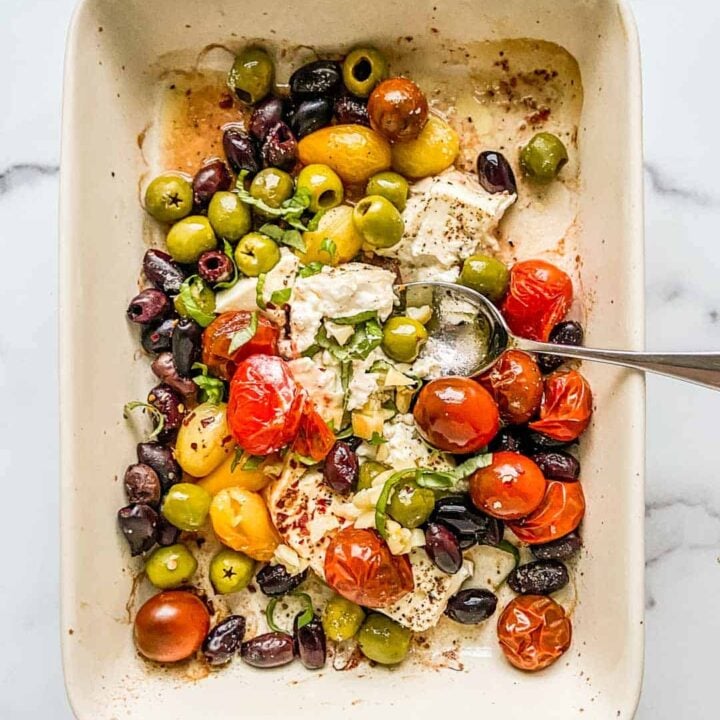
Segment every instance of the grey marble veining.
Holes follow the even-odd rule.
[[[57,603],[57,430],[56,345],[57,267],[56,230],[61,72],[65,32],[73,0],[3,0],[0,4],[0,78],[5,102],[0,118],[0,227],[7,268],[0,284],[5,315],[0,336],[0,380],[4,410],[0,415],[0,472],[6,509],[4,537],[23,549],[8,556],[0,580],[0,616],[4,625],[4,651],[0,664],[0,719],[72,718],[64,693],[60,666]],[[720,99],[715,89],[716,68],[720,67],[720,13],[714,0],[633,0],[643,50],[646,160],[647,346],[652,349],[720,349],[720,189],[716,179],[720,153],[719,115]],[[720,395],[660,378],[648,378],[646,549],[646,673],[639,720],[691,720],[718,717],[716,644],[720,639],[720,488],[718,426]]]

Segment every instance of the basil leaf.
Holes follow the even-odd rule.
[[[310,193],[304,188],[299,189],[294,196],[283,203],[280,208],[274,208],[266,204],[263,200],[254,197],[246,190],[244,185],[248,172],[243,170],[238,176],[234,191],[243,203],[258,209],[267,217],[283,219],[296,229],[301,230],[306,229],[301,220],[302,214],[309,205],[310,201]]]
[[[301,252],[305,252],[307,248],[304,240],[298,229],[292,229],[283,232],[279,242],[295,249]]]
[[[473,474],[477,470],[489,466],[492,462],[492,453],[481,453],[466,460],[455,468],[452,473],[457,480],[460,480]]]
[[[230,472],[233,473],[245,456],[245,452],[241,447],[237,446],[235,449],[234,457],[230,468]]]
[[[331,322],[341,325],[355,325],[366,322],[366,321],[377,318],[377,311],[373,310],[367,310],[369,311],[364,311],[352,316],[337,318],[330,318]]]
[[[319,252],[324,252],[330,257],[330,261],[334,260],[336,254],[337,248],[336,244],[331,238],[325,237],[321,243],[319,248]]]
[[[149,440],[152,440],[159,436],[164,427],[165,420],[164,416],[157,408],[150,404],[140,401],[133,401],[126,403],[123,409],[123,416],[127,421],[131,412],[138,408],[142,408],[151,414],[153,425],[153,430],[148,437]]]
[[[313,458],[299,454],[299,453],[295,452],[294,455],[297,460],[304,465],[309,467],[318,464],[318,461],[315,461]]]
[[[341,440],[349,438],[353,436],[353,430],[351,424],[349,426],[337,433],[336,434],[336,439]]]
[[[355,359],[366,359],[370,353],[382,343],[383,336],[382,329],[376,320],[369,320],[363,326],[359,326],[355,333],[344,347],[346,348],[349,356]]]
[[[368,372],[373,373],[383,373],[388,371],[393,367],[389,362],[385,360],[380,359],[373,362],[368,371]]]
[[[264,462],[265,458],[264,456],[249,455],[241,467],[244,470],[250,471],[256,469]]]
[[[266,223],[260,227],[258,231],[263,234],[277,242],[281,242],[283,235],[285,231],[277,225]]]
[[[308,231],[314,231],[318,230],[320,221],[325,214],[326,214],[327,210],[321,209],[316,213],[308,223],[307,226]]]
[[[266,621],[268,625],[272,631],[282,633],[286,633],[283,629],[276,625],[274,618],[274,613],[279,597],[273,597],[269,602],[266,608],[265,617],[266,615]]]
[[[314,619],[314,610],[312,600],[309,594],[298,591],[293,591],[289,593],[292,596],[297,597],[302,599],[305,605],[302,615],[301,614],[297,621],[297,628],[298,630],[309,624]]]
[[[274,291],[271,295],[271,303],[277,306],[281,306],[287,303],[291,296],[292,292],[292,288],[289,287]]]
[[[225,392],[225,385],[223,381],[219,379],[209,375],[207,366],[201,363],[193,363],[192,370],[200,370],[201,374],[192,378],[194,383],[200,388],[199,398],[200,402],[208,402],[214,404],[221,403]]]
[[[214,289],[223,288],[229,288],[234,286],[239,279],[239,273],[234,259],[233,248],[227,240],[223,240],[223,252],[229,259],[232,264],[233,270],[233,277],[229,280],[217,283]]]
[[[252,339],[256,335],[258,324],[258,316],[256,311],[251,314],[250,322],[248,326],[234,333],[231,340],[228,352],[231,355],[237,350]]]
[[[318,352],[323,349],[317,344],[314,344],[301,353],[301,357],[307,357],[311,358]]]
[[[257,277],[256,294],[256,304],[260,310],[266,310],[266,303],[264,297],[264,287],[266,279],[266,273],[262,273]]]
[[[208,293],[212,294],[212,291],[198,275],[192,275],[185,280],[180,287],[179,296],[185,311],[189,317],[203,327],[208,326],[215,318],[215,314],[207,312],[200,304],[202,293]]]
[[[447,472],[423,470],[419,475],[416,481],[419,486],[424,488],[442,490],[452,488],[456,480],[454,476],[451,472]]]
[[[303,266],[298,272],[298,276],[304,278],[317,274],[321,272],[324,264],[317,262],[312,262],[307,265]]]
[[[371,437],[367,442],[370,446],[379,446],[388,442],[386,438],[384,438],[381,434],[376,431],[374,431]]]
[[[387,518],[386,508],[395,487],[409,476],[415,476],[419,473],[415,467],[398,471],[388,477],[384,484],[378,499],[375,509],[375,525],[378,532],[384,539],[387,539],[387,532],[386,528]]]
[[[353,372],[352,362],[348,360],[341,362],[340,374],[341,386],[344,394],[343,403],[343,411],[346,412],[349,401],[349,394],[348,392]]]

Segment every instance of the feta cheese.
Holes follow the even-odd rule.
[[[388,360],[380,348],[376,348],[363,360],[352,360],[352,370],[348,387],[348,397],[347,408],[351,411],[363,407],[374,393],[379,390],[382,374],[375,372],[370,372],[370,369],[377,360]]]
[[[288,365],[295,380],[306,390],[322,418],[328,423],[332,421],[334,428],[340,428],[342,423],[344,410],[343,409],[344,397],[338,364],[330,357],[326,357],[321,365],[319,355],[314,358],[300,358],[289,361]]]
[[[272,559],[272,564],[280,564],[287,570],[290,575],[298,575],[304,571],[308,566],[308,560],[300,558],[295,550],[284,544],[280,544],[276,549]]]
[[[345,345],[355,332],[355,327],[352,325],[346,325],[335,323],[327,319],[324,323],[328,336],[336,340],[340,346]]]

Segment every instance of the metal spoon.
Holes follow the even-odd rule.
[[[476,376],[489,369],[506,349],[513,348],[536,353],[543,353],[606,363],[659,374],[720,390],[720,353],[652,353],[597,349],[538,342],[514,336],[498,309],[483,295],[467,287],[445,282],[425,281],[396,286],[399,291],[405,293],[406,306],[431,306],[434,314],[427,326],[429,337],[418,358],[431,364],[435,369],[434,375]]]

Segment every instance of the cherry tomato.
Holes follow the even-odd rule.
[[[416,139],[426,123],[428,114],[428,105],[426,97],[417,85],[409,79],[402,77],[395,77],[383,81],[376,86],[368,100],[368,113],[372,128],[383,135],[392,142]]]
[[[332,539],[327,549],[324,568],[327,584],[340,594],[359,605],[374,608],[386,607],[396,602],[414,589],[414,583],[411,565],[407,555],[392,555],[387,545],[375,530],[367,529],[359,529],[349,527],[339,531]]]
[[[501,309],[511,330],[518,336],[540,341],[547,341],[553,327],[564,318],[572,302],[573,292],[572,281],[566,273],[550,263],[540,260],[531,260],[517,263],[511,268],[509,288]]]
[[[252,321],[252,313],[247,311],[228,311],[219,316],[204,330],[202,345],[203,345],[202,360],[211,373],[225,380],[229,380],[233,377],[238,363],[245,358],[255,354],[276,355],[279,330],[273,323],[263,316],[257,317],[257,328],[253,336],[232,353],[229,352],[233,337],[237,332],[246,330]]]
[[[581,374],[574,370],[552,373],[546,379],[540,411],[540,419],[529,424],[530,428],[553,439],[565,442],[575,440],[588,426],[592,413],[592,392],[590,386]]]
[[[265,355],[252,355],[239,364],[230,384],[227,418],[234,438],[245,451],[255,455],[267,455],[280,449],[291,443],[297,435],[306,401],[306,394],[296,383],[285,361],[277,357]]]
[[[474,453],[489,443],[499,430],[499,414],[497,405],[490,394],[479,383],[467,378],[450,377],[434,380],[424,386],[420,392],[413,413],[417,428],[420,434],[427,442],[441,450],[454,453]]]
[[[136,615],[134,627],[135,643],[140,653],[148,659],[160,662],[176,662],[192,656],[200,647],[208,632],[210,624],[210,616],[205,604],[196,596],[188,592],[180,591],[167,591],[155,595],[145,602]]]
[[[501,648],[510,663],[521,670],[536,671],[547,667],[553,663],[569,648],[572,637],[572,625],[562,606],[549,597],[537,595],[522,595],[513,599],[505,608],[498,620],[498,636]]]
[[[514,520],[527,516],[539,507],[545,495],[547,482],[539,467],[530,459],[518,453],[504,451],[493,454],[491,465],[476,471],[470,478],[470,495],[475,506],[493,517],[504,520]]]
[[[506,424],[524,424],[533,417],[541,402],[543,391],[543,379],[537,364],[529,354],[518,350],[508,350],[502,355],[489,372],[480,378],[480,382],[490,391],[499,407],[500,416]]]
[[[541,503],[532,514],[516,522],[508,523],[508,526],[520,540],[529,544],[542,544],[564,536],[576,529],[584,516],[585,508],[585,500],[581,484],[577,482],[550,481],[547,485],[547,489]]]
[[[303,414],[294,446],[294,450],[301,455],[311,458],[317,462],[324,460],[334,444],[336,439],[334,434],[311,403],[307,403],[308,409]]]

